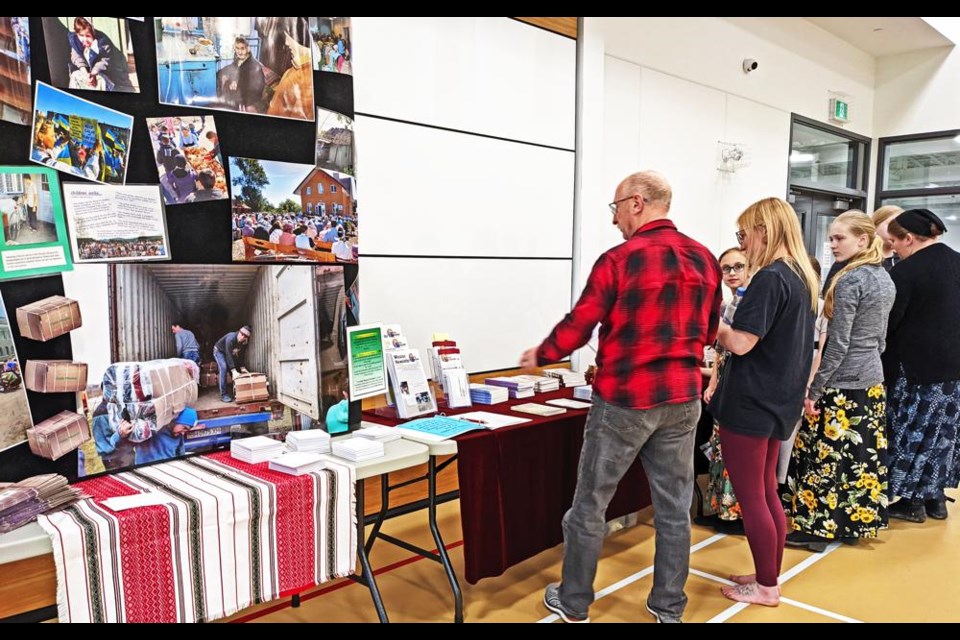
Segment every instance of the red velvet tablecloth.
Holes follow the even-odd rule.
[[[448,415],[470,411],[487,411],[531,418],[531,422],[495,430],[475,431],[458,437],[458,466],[466,580],[472,584],[483,578],[500,575],[510,567],[562,542],[561,519],[572,503],[587,411],[568,409],[564,415],[541,417],[510,411],[509,406],[526,402],[543,403],[547,399],[572,397],[572,390],[563,390],[491,406],[479,405],[463,409],[442,409]],[[608,520],[634,512],[650,504],[649,487],[638,458],[624,477],[607,512]],[[364,412],[364,419],[383,424],[395,425],[400,423],[391,407]]]

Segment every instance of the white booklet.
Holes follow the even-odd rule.
[[[534,403],[525,403],[510,407],[511,410],[541,416],[551,416],[566,413],[567,409],[563,408]]]
[[[546,404],[555,405],[553,406],[575,409],[588,409],[592,407],[592,403],[577,400],[560,398],[562,399],[557,399],[545,400]]]
[[[430,390],[420,355],[418,350],[401,348],[386,352],[387,365],[391,386],[397,405],[397,412],[399,417],[406,418],[437,412],[436,400]]]
[[[269,469],[291,475],[302,475],[314,471],[318,471],[324,469],[326,465],[325,459],[319,453],[305,452],[294,452],[269,460]]]
[[[527,422],[531,422],[531,419],[482,411],[475,411],[451,416],[449,416],[459,420],[463,420],[476,423],[488,429],[497,429],[503,427],[510,426]]]

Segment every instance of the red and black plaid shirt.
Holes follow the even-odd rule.
[[[539,347],[537,353],[541,365],[559,360],[587,343],[596,324],[601,323],[594,392],[606,401],[619,406],[638,409],[685,402],[698,398],[701,391],[700,365],[704,345],[713,343],[718,325],[721,299],[721,273],[717,260],[704,246],[679,232],[669,219],[659,219],[644,225],[627,241],[601,255],[595,264],[579,301]]]

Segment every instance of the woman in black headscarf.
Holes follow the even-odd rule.
[[[938,240],[947,229],[939,217],[927,209],[912,209],[901,214],[890,223],[888,229],[894,249],[902,260],[889,272],[898,290],[888,325],[887,350],[884,356],[885,376],[889,391],[887,415],[890,433],[890,496],[900,498],[889,510],[889,516],[922,523],[927,518],[946,519],[944,488],[956,488],[960,482],[960,444],[958,440],[958,422],[960,418],[960,339],[956,336],[960,322],[960,254]]]

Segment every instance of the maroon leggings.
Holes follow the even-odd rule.
[[[781,444],[779,440],[738,434],[721,426],[719,431],[723,461],[728,472],[737,499],[741,507],[744,528],[754,561],[758,584],[769,587],[777,587],[783,555],[786,532],[786,518],[777,490],[777,462]]]

